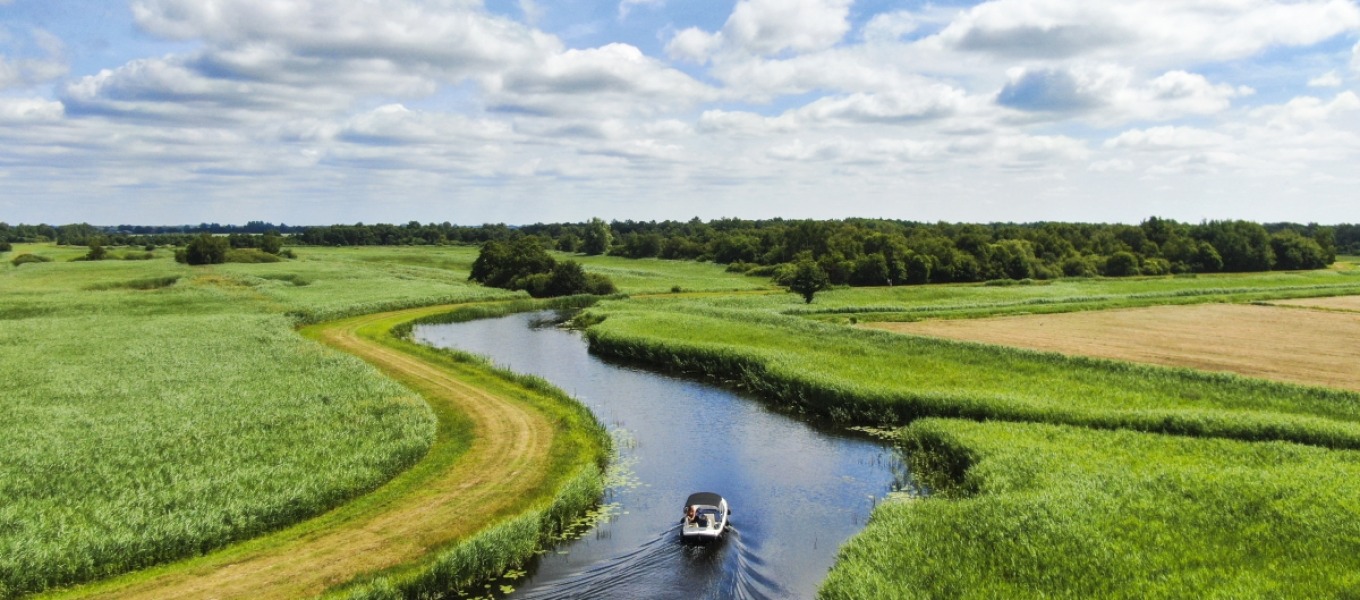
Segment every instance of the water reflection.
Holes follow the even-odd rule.
[[[602,422],[625,432],[619,459],[630,471],[609,489],[607,501],[619,503],[613,515],[586,536],[538,559],[511,598],[536,599],[559,598],[810,598],[832,563],[837,547],[860,529],[875,504],[906,481],[905,469],[895,450],[880,442],[822,429],[770,411],[759,402],[713,386],[610,363],[589,354],[579,334],[554,327],[553,313],[536,313],[458,324],[417,327],[415,336],[423,342],[485,355],[502,367],[543,377],[589,405]],[[731,503],[733,529],[724,541],[710,546],[685,546],[679,543],[678,526],[684,499],[695,490],[721,493]]]

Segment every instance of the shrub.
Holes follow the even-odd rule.
[[[17,267],[24,264],[33,263],[52,262],[51,258],[45,256],[25,253],[17,256],[12,259],[11,263]]]
[[[272,263],[281,262],[283,259],[276,255],[267,253],[261,250],[254,248],[241,248],[230,250],[226,253],[225,262],[236,263]]]
[[[231,246],[225,238],[217,237],[204,233],[195,238],[183,249],[176,252],[176,261],[191,265],[220,264],[226,262],[228,252]]]

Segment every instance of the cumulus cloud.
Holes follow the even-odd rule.
[[[898,124],[945,117],[954,113],[965,102],[965,94],[958,90],[941,85],[932,87],[872,94],[857,94],[841,97],[827,97],[819,99],[798,110],[796,114],[804,120],[819,121],[843,121],[870,124]]]
[[[758,56],[765,56],[787,51],[798,53],[814,51],[831,47],[841,40],[850,29],[848,17],[851,0],[739,0],[720,32],[710,33],[694,28],[688,28],[677,33],[667,45],[667,52],[674,58],[703,62],[719,49],[723,48]]]
[[[896,41],[918,30],[921,24],[915,14],[909,11],[898,11],[877,14],[864,25],[861,33],[864,39],[871,42]]]
[[[628,44],[614,43],[597,48],[580,50],[571,49],[485,79],[492,109],[543,115],[605,113],[647,113],[690,106],[699,101],[717,97],[712,89],[677,70],[667,67],[655,59],[646,56],[637,48]]]
[[[0,97],[0,122],[9,124],[20,123],[50,122],[59,120],[64,115],[64,107],[60,102],[41,99],[7,98]]]
[[[1208,148],[1225,145],[1231,141],[1231,137],[1220,133],[1192,127],[1174,126],[1164,126],[1152,128],[1128,130],[1104,142],[1105,148],[1124,148],[1138,150],[1154,150]]]
[[[1307,83],[1308,87],[1338,87],[1342,85],[1341,77],[1334,71],[1329,71],[1328,73],[1312,78]]]
[[[1358,42],[1352,49],[1352,54],[1350,66],[1352,70],[1358,74],[1360,74],[1360,42]]]
[[[1157,64],[1189,55],[1204,60],[1229,60],[1249,56],[1270,47],[1311,45],[1360,26],[1360,7],[1348,0],[1304,0],[1286,3],[1251,0],[1224,2],[1217,0],[1186,0],[1172,3],[1159,0],[1130,0],[1126,2],[1073,2],[1065,0],[992,0],[969,9],[937,35],[940,43],[960,51],[984,53],[1004,58],[1058,59],[1131,56],[1136,61]]]

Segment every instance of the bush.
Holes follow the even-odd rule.
[[[0,253],[12,251],[12,246],[10,242],[6,241],[0,241]]]
[[[17,267],[24,264],[33,263],[52,262],[51,258],[45,256],[25,253],[17,256],[10,262]]]
[[[273,254],[267,253],[259,249],[253,248],[241,248],[230,250],[226,253],[225,262],[234,263],[272,263],[281,262],[283,259]]]
[[[230,249],[230,244],[226,238],[217,237],[204,233],[195,238],[183,249],[176,252],[176,261],[191,265],[220,264],[226,262],[227,254]]]

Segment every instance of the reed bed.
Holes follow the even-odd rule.
[[[910,425],[901,436],[913,469],[934,487],[933,497],[886,503],[877,508],[865,530],[846,544],[817,597],[827,600],[889,598],[1349,598],[1360,590],[1360,454],[1277,442],[1251,443],[1044,425],[926,419]]]

